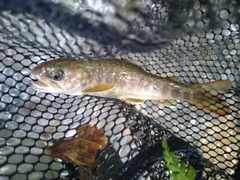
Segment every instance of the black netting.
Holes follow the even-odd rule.
[[[166,0],[162,1],[152,0],[141,1],[129,0],[110,1],[79,0],[75,1],[27,0],[1,0],[0,5],[0,155],[0,180],[75,179],[80,179],[82,167],[51,158],[47,149],[54,139],[67,138],[76,136],[77,128],[85,124],[97,124],[97,128],[103,128],[105,134],[109,139],[109,144],[98,156],[100,163],[96,170],[96,179],[169,179],[169,172],[165,165],[162,152],[161,141],[166,139],[171,150],[183,161],[193,166],[197,172],[197,179],[239,179],[239,155],[240,137],[239,132],[240,108],[240,78],[239,1],[217,1]],[[32,78],[30,74],[33,67],[42,62],[64,56],[70,56],[80,59],[90,59],[109,58],[128,59],[143,66],[147,72],[164,77],[173,76],[178,76],[183,84],[201,83],[221,79],[233,81],[232,87],[224,94],[222,99],[227,102],[231,113],[222,116],[207,112],[185,102],[177,102],[176,106],[170,107],[150,101],[134,106],[118,100],[88,96],[72,96],[61,94],[40,93],[33,90],[30,85]]]

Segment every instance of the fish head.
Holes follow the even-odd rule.
[[[55,59],[57,60],[53,60],[47,61],[38,65],[32,69],[31,73],[34,79],[37,79],[37,81],[32,81],[32,88],[37,91],[39,92],[52,93],[63,93],[73,95],[81,95],[81,81],[83,74],[84,76],[84,71],[81,67],[77,67],[77,64],[79,64],[79,61],[74,59]]]

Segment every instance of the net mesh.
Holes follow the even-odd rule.
[[[197,179],[237,179],[239,175],[238,171],[240,131],[239,127],[240,99],[239,93],[240,73],[239,46],[239,2],[223,0],[196,1],[184,0],[180,1],[168,0],[137,1],[131,0],[106,1],[96,0],[83,1],[77,0],[68,1],[52,0],[24,0],[1,0],[0,5],[0,143],[0,180],[51,179],[80,179],[81,167],[68,163],[64,163],[57,159],[52,160],[47,149],[53,139],[66,138],[76,136],[78,126],[86,124],[97,124],[98,128],[103,128],[105,134],[109,139],[109,145],[97,156],[101,162],[97,168],[95,179],[170,179],[163,158],[161,147],[161,140],[167,139],[170,149],[182,160],[193,166],[197,171]],[[30,72],[32,68],[41,62],[64,56],[71,56],[80,59],[88,59],[111,58],[128,59],[141,64],[145,67],[146,71],[163,77],[178,76],[182,83],[189,84],[206,82],[219,79],[227,79],[233,82],[232,87],[224,94],[223,99],[228,103],[231,113],[221,116],[206,112],[185,102],[177,102],[176,107],[169,107],[149,101],[142,104],[133,106],[119,100],[85,96],[72,96],[61,94],[52,94],[35,92],[30,86],[31,80]]]

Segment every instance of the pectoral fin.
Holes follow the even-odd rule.
[[[155,100],[152,102],[154,102],[166,105],[167,106],[175,106],[178,104],[173,100]]]
[[[105,84],[100,84],[92,88],[84,90],[83,93],[84,94],[96,93],[108,91],[114,88],[115,86],[115,84],[107,83],[103,83]]]
[[[126,97],[125,101],[130,103],[133,104],[140,104],[144,102],[145,101],[141,99],[127,98]]]

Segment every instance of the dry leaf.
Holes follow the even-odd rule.
[[[77,129],[78,133],[78,137],[70,138],[72,139],[61,139],[54,142],[53,146],[51,146],[47,148],[50,152],[52,158],[59,158],[66,162],[71,162],[78,165],[92,166],[96,166],[98,163],[96,156],[97,151],[105,148],[108,142],[108,138],[102,133],[105,132],[101,129],[97,129],[96,125],[91,126],[89,125],[85,125]]]

